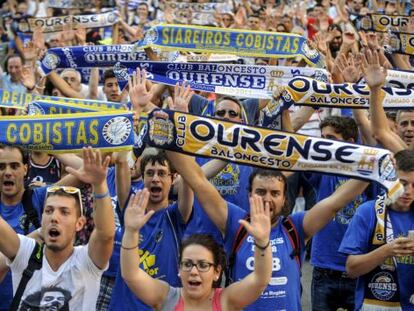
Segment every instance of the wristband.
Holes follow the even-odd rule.
[[[102,194],[98,194],[94,193],[93,195],[95,199],[102,199],[108,196],[109,198],[110,194],[108,189],[106,192]]]
[[[133,247],[124,247],[121,243],[121,248],[127,250],[131,250],[139,248],[138,247],[138,245]]]
[[[255,240],[254,243],[255,247],[259,248],[260,250],[265,251],[268,247],[270,244],[270,238],[268,242],[264,247],[257,244]]]

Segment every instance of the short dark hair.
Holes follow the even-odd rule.
[[[152,165],[158,163],[164,166],[168,166],[170,170],[171,173],[175,172],[173,167],[171,163],[167,157],[165,151],[161,150],[159,150],[156,154],[152,154],[144,155],[141,161],[140,165],[141,175],[143,179],[144,178],[145,168],[150,162]]]
[[[396,161],[397,169],[405,172],[409,172],[414,171],[414,150],[405,149],[395,153],[394,157]]]
[[[105,83],[107,79],[112,78],[116,78],[115,74],[113,70],[114,69],[108,69],[106,70],[105,70],[103,78],[103,82]]]
[[[396,121],[399,122],[399,118],[400,119],[402,114],[405,113],[407,113],[414,112],[414,109],[401,109],[397,111],[396,117]]]
[[[240,100],[233,96],[224,95],[226,96],[219,97],[216,102],[216,105],[220,103],[221,102],[226,100],[235,102],[240,108],[241,109],[242,109],[242,105]]]
[[[46,201],[49,197],[56,196],[71,198],[74,198],[75,200],[76,206],[76,210],[78,217],[82,216],[81,206],[82,202],[80,202],[79,195],[65,192],[63,189],[59,189],[54,192],[48,192],[46,195],[45,203],[46,205]]]
[[[12,145],[0,144],[0,149],[7,149],[5,148],[12,149],[16,149],[21,153],[22,159],[23,164],[27,165],[29,161],[29,156],[27,151],[20,146],[16,145]]]
[[[283,192],[284,197],[285,195],[285,200],[284,204],[282,208],[282,215],[285,216],[289,215],[291,208],[286,196],[287,196],[287,181],[286,177],[281,171],[275,170],[264,169],[260,168],[255,168],[252,172],[249,177],[248,186],[248,190],[251,195],[252,193],[252,186],[254,179],[258,176],[270,178],[274,178],[284,183]]]
[[[341,134],[345,141],[346,141],[352,138],[355,142],[357,141],[358,137],[358,127],[354,119],[350,118],[351,117],[337,116],[329,116],[324,119],[320,124],[320,128],[321,130],[325,127],[329,126],[333,128],[334,129],[336,133]]]
[[[216,268],[221,265],[221,273],[217,281],[213,281],[213,288],[217,288],[220,287],[222,275],[226,267],[227,263],[226,259],[226,255],[223,249],[211,235],[205,234],[193,234],[187,238],[182,241],[180,249],[179,257],[181,262],[182,255],[185,248],[191,245],[199,245],[204,247],[212,253],[214,266]]]

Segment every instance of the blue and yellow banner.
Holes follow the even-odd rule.
[[[85,146],[90,146],[108,151],[114,151],[127,150],[131,149],[134,144],[133,114],[128,112],[106,111],[105,112],[89,113],[34,116],[4,117],[0,117],[0,143],[8,145],[19,145],[29,150],[40,151],[44,151],[50,153],[61,153],[76,152],[80,150]]]
[[[146,143],[151,146],[197,156],[217,158],[237,163],[271,169],[294,171],[309,171],[327,173],[376,181],[385,187],[391,196],[403,189],[397,179],[396,170],[389,150],[367,146],[301,135],[235,123],[173,111],[164,111],[163,117],[153,112],[149,116],[146,133]]]
[[[370,91],[367,85],[347,83],[341,84],[329,84],[305,77],[297,77],[290,81],[282,94],[282,98],[285,105],[295,104],[296,105],[304,105],[318,107],[347,108],[358,108],[369,109],[369,99]],[[412,109],[414,106],[414,89],[407,89],[387,87],[383,87],[381,92],[383,99],[383,107],[386,109]]]
[[[49,115],[60,114],[81,113],[94,112],[98,112],[102,109],[90,107],[89,105],[62,103],[54,101],[42,100],[44,101],[36,101],[29,103],[28,108],[28,115]]]
[[[382,14],[368,13],[366,16],[362,17],[359,26],[360,29],[365,31],[386,32],[390,30],[397,32],[403,31],[407,29],[408,25],[414,21],[414,16],[396,15],[390,15]]]
[[[148,30],[143,40],[137,42],[136,48],[141,49],[147,47],[156,47],[161,49],[178,51],[207,52],[233,54],[245,56],[260,57],[283,58],[302,57],[309,65],[323,67],[324,61],[322,57],[317,50],[311,49],[307,42],[306,38],[295,34],[285,33],[263,32],[248,30],[218,28],[214,27],[174,25],[157,25]]]
[[[119,85],[123,88],[128,81],[128,77],[138,68],[143,69],[147,72],[147,79],[154,82],[173,86],[177,83],[188,82],[190,87],[194,90],[241,97],[271,99],[274,91],[281,86],[287,85],[292,78],[298,76],[305,76],[314,78],[327,83],[330,74],[324,69],[305,67],[271,66],[248,65],[232,64],[202,63],[182,63],[160,62],[120,62],[114,66],[114,72],[118,79]]]
[[[29,103],[36,101],[46,100],[50,101],[54,101],[57,103],[64,103],[79,104],[93,107],[94,108],[98,108],[101,110],[126,110],[125,106],[119,103],[94,100],[80,99],[61,97],[50,96],[19,92],[11,91],[0,89],[0,107],[14,108],[19,109],[26,109]]]

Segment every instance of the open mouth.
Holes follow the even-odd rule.
[[[162,188],[157,186],[154,186],[150,188],[150,193],[153,195],[158,195],[162,192]]]
[[[197,287],[201,285],[201,282],[197,281],[190,281],[187,283],[191,286],[189,287]]]
[[[53,228],[49,230],[48,235],[52,238],[56,238],[60,236],[60,232],[55,228]]]
[[[4,181],[3,184],[3,186],[10,187],[11,187],[15,184],[14,183],[13,181]]]

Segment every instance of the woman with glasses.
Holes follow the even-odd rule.
[[[144,189],[131,198],[125,213],[125,230],[121,246],[121,268],[122,276],[135,295],[155,310],[165,311],[170,310],[178,311],[190,308],[196,310],[239,310],[247,306],[256,300],[269,283],[272,270],[272,257],[269,237],[270,231],[270,213],[268,203],[264,206],[261,198],[255,195],[250,199],[251,213],[250,222],[239,220],[247,232],[253,236],[255,241],[254,267],[252,272],[241,280],[232,284],[226,288],[219,288],[222,273],[225,268],[226,261],[223,249],[210,236],[198,234],[191,236],[182,243],[180,252],[179,273],[183,288],[176,288],[169,286],[166,282],[154,279],[139,268],[140,255],[137,249],[139,242],[139,231],[155,212],[146,210],[149,194],[148,190]]]

